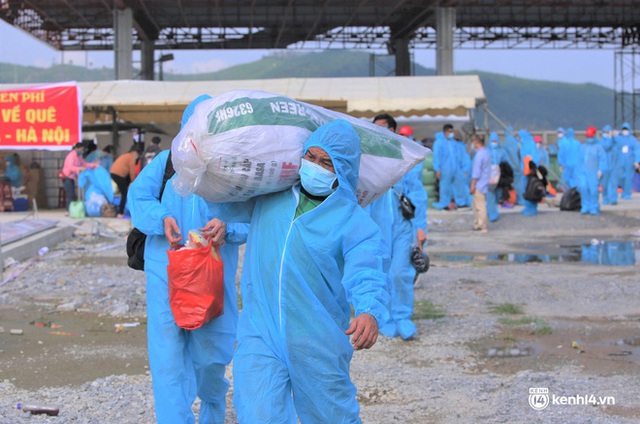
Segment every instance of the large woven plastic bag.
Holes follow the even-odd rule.
[[[219,202],[243,201],[255,196],[287,189],[297,182],[304,142],[315,129],[336,119],[345,119],[351,123],[361,139],[361,156],[357,194],[359,203],[364,206],[383,194],[409,170],[424,159],[430,151],[419,144],[386,129],[360,119],[276,94],[252,90],[235,90],[201,102],[196,106],[193,114],[172,142],[172,157],[177,176],[173,181],[175,191],[183,195],[194,193],[210,201]]]

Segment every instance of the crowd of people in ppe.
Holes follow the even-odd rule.
[[[194,194],[183,196],[174,190],[170,151],[143,151],[135,145],[109,165],[109,177],[119,186],[135,227],[146,236],[143,268],[146,275],[149,359],[157,423],[194,423],[193,402],[200,398],[200,423],[224,423],[228,382],[224,371],[233,358],[233,403],[239,423],[360,423],[359,408],[349,370],[354,351],[372,347],[380,336],[411,340],[417,336],[417,326],[412,322],[415,278],[428,267],[428,257],[420,256],[427,242],[427,195],[422,178],[424,162],[410,169],[394,186],[365,207],[358,205],[357,192],[361,155],[360,136],[347,120],[337,119],[319,127],[305,140],[300,159],[299,182],[286,190],[260,195],[243,202],[215,203]],[[474,230],[487,233],[487,223],[499,219],[499,206],[523,204],[522,215],[535,216],[540,198],[553,190],[546,179],[550,156],[539,136],[509,128],[503,142],[494,131],[487,138],[474,133],[469,150],[449,123],[434,137],[433,166],[439,185],[439,198],[433,207],[448,210],[471,206],[474,213]],[[604,128],[600,139],[590,126],[584,144],[574,139],[572,129],[558,134],[557,153],[565,191],[576,186],[583,198],[583,213],[598,213],[598,185],[602,184],[604,201],[615,202],[604,194],[605,179],[616,191],[626,183],[627,157],[637,169],[640,150],[627,125],[616,136]],[[192,329],[177,325],[172,297],[170,252],[180,248],[194,229],[218,246],[223,266],[223,313]],[[390,114],[379,114],[371,123],[415,141],[411,126],[399,126]],[[97,168],[106,155],[83,157],[79,149],[71,159],[78,170]],[[240,282],[241,312],[238,307],[236,280],[240,245],[246,243]],[[182,115],[183,128],[193,115],[199,103],[211,98],[205,94],[192,101]]]
[[[505,208],[512,208],[515,204],[524,206],[521,212],[524,216],[533,216],[538,214],[538,205],[545,196],[555,196],[558,191],[548,181],[550,170],[550,153],[556,155],[561,175],[555,176],[558,183],[557,189],[563,194],[571,191],[580,196],[580,213],[598,215],[602,204],[616,205],[619,199],[631,199],[633,174],[640,169],[640,146],[628,123],[624,123],[619,130],[615,130],[609,125],[602,127],[599,135],[596,127],[591,126],[586,129],[584,141],[577,140],[574,129],[557,128],[557,142],[546,147],[541,136],[532,134],[524,128],[516,132],[511,126],[507,128],[502,142],[497,132],[490,132],[487,147],[482,136],[478,141],[475,135],[470,149],[456,137],[452,126],[447,123],[435,136],[433,147],[433,166],[439,186],[439,200],[432,205],[435,209],[452,210],[472,204],[467,195],[475,190],[464,190],[474,186],[471,173],[477,153],[481,149],[487,149],[490,158],[489,166],[481,166],[476,183],[480,182],[480,193],[484,190],[487,220],[493,222],[499,219],[499,205]],[[497,184],[487,184],[493,168],[500,177]],[[474,229],[486,230],[486,224],[475,222]]]
[[[414,167],[388,191],[363,209],[358,203],[356,194],[361,153],[360,139],[352,124],[341,118],[318,127],[305,142],[299,170],[300,182],[287,190],[258,196],[244,202],[214,203],[193,194],[182,198],[174,190],[170,179],[163,185],[169,152],[162,152],[143,169],[128,189],[132,224],[146,236],[144,270],[147,276],[148,346],[157,423],[194,423],[192,405],[197,396],[201,399],[199,423],[224,423],[225,399],[229,384],[225,377],[225,367],[233,359],[233,401],[239,423],[361,423],[355,387],[348,372],[354,350],[367,349],[375,344],[379,334],[410,340],[416,336],[416,325],[410,320],[413,312],[413,288],[417,271],[426,272],[428,258],[417,253],[427,242],[427,195],[422,184],[422,162]],[[177,248],[187,233],[195,228],[219,244],[224,264],[224,314],[191,331],[179,327],[173,319],[168,277],[168,250]],[[238,313],[235,279],[239,244],[246,243],[240,286],[242,313]],[[374,117],[373,123],[396,133],[397,125],[393,117],[385,114]],[[210,97],[202,95],[184,110],[182,126],[191,118],[198,103]],[[411,127],[401,127],[399,132],[413,141]]]
[[[62,169],[58,172],[65,194],[67,216],[72,202],[78,201],[79,187],[84,190],[83,208],[90,217],[103,216],[103,205],[112,205],[116,198],[115,194],[119,194],[119,201],[116,208],[117,217],[121,218],[125,216],[128,210],[127,197],[129,186],[147,164],[162,151],[160,147],[161,139],[155,135],[150,144],[145,150],[144,143],[139,141],[132,144],[128,151],[114,158],[114,149],[112,145],[105,146],[102,150],[98,150],[94,140],[86,140],[76,143],[65,157]]]

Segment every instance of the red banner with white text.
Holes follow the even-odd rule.
[[[82,103],[80,89],[75,83],[56,84],[36,86],[7,90],[0,90],[0,149],[11,149],[15,150],[28,149],[59,150],[68,150],[76,143],[82,141]]]

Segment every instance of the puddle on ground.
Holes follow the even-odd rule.
[[[593,343],[592,346],[599,347],[613,347],[613,351],[607,354],[610,356],[629,356],[633,355],[634,359],[640,357],[640,338],[636,337],[631,337],[627,338],[613,340],[607,340],[600,342]]]
[[[518,263],[551,262],[580,262],[601,265],[633,266],[640,262],[640,241],[600,241],[595,239],[587,243],[579,244],[563,244],[551,246],[527,247],[532,251],[528,253],[510,253],[480,254],[431,254],[432,259],[439,259],[447,261],[498,261]]]

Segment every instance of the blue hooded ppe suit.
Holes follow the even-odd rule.
[[[435,172],[440,173],[439,184],[439,201],[432,204],[435,209],[443,209],[449,206],[454,197],[454,185],[455,175],[458,171],[459,161],[457,154],[458,150],[455,140],[445,138],[444,133],[440,132],[435,134],[435,141],[433,147],[433,167]]]
[[[531,156],[531,161],[537,165],[539,165],[540,158],[537,147],[535,145],[533,138],[527,130],[521,130],[518,132],[521,144],[521,156],[523,159],[527,156]],[[524,206],[523,210],[520,212],[525,216],[533,216],[538,214],[538,209],[537,211],[538,204],[527,200],[523,198]],[[524,177],[523,182],[525,185],[520,188],[522,194],[524,193],[525,187],[528,179]],[[520,169],[524,176],[524,160],[520,165]]]
[[[577,186],[577,179],[576,168],[581,145],[579,141],[574,138],[574,132],[573,128],[568,128],[564,137],[558,141],[558,163],[562,168],[562,179],[564,183],[565,189],[572,188]]]
[[[498,200],[501,197],[500,188],[488,189],[486,194],[487,214],[489,221],[494,222],[499,219]],[[491,159],[491,165],[499,165],[501,162],[506,161],[506,155],[504,150],[499,143],[499,137],[495,131],[490,133],[489,142],[489,151]]]
[[[183,198],[173,190],[172,178],[167,182],[160,202],[158,201],[169,150],[159,154],[139,175],[129,188],[130,207],[133,225],[146,235],[145,252],[146,295],[148,322],[148,352],[155,403],[156,421],[161,424],[194,423],[195,419],[191,407],[197,395],[201,400],[199,423],[223,423],[225,419],[226,395],[229,384],[224,372],[232,357],[238,316],[237,298],[235,280],[238,261],[238,245],[245,242],[248,232],[248,224],[227,224],[225,243],[219,250],[224,264],[224,313],[195,330],[186,330],[176,326],[169,302],[167,267],[168,263],[167,251],[170,247],[164,233],[163,219],[169,216],[175,217],[184,241],[189,231],[202,228],[210,219],[217,217],[228,223],[231,214],[225,214],[225,204],[210,203],[195,194]]]
[[[109,172],[114,161],[112,155],[108,154],[103,151],[96,150],[90,153],[86,158],[86,162],[98,162],[100,166],[104,168]]]
[[[111,176],[107,170],[99,166],[93,169],[86,169],[78,174],[78,185],[84,190],[85,196],[85,208],[88,216],[93,217],[101,215],[101,205],[106,202],[113,203],[114,199],[114,195]],[[95,201],[95,195],[103,198],[102,203],[98,202]]]
[[[7,179],[12,187],[16,188],[20,187],[24,185],[23,174],[20,168],[15,164],[15,160],[13,154],[8,154],[6,157],[6,169],[3,177]]]
[[[385,194],[368,205],[366,209],[381,229],[384,249],[383,262],[384,270],[388,277],[388,290],[391,298],[389,307],[390,319],[385,323],[380,323],[380,333],[388,337],[400,336],[404,339],[409,339],[415,335],[417,330],[415,325],[411,320],[414,307],[414,279],[417,274],[410,260],[411,245],[416,241],[417,230],[421,229],[427,232],[427,195],[422,184],[421,178],[423,163],[419,163]],[[399,195],[403,193],[408,197],[416,207],[414,218],[410,221],[403,217],[400,207]]]
[[[550,165],[549,154],[546,148],[543,144],[544,143],[535,143],[538,151],[540,164],[541,165],[548,169]]]
[[[618,183],[616,178],[612,178],[612,168],[615,164],[615,156],[616,149],[614,149],[614,140],[611,134],[612,128],[610,125],[605,125],[602,129],[602,136],[599,140],[599,143],[602,147],[605,153],[607,165],[607,168],[602,173],[602,177],[600,181],[602,189],[602,203],[606,205],[611,204],[617,204],[617,187]]]
[[[239,205],[238,216],[245,212],[252,216],[241,283],[243,307],[238,326],[238,342],[233,363],[234,405],[240,424],[296,423],[296,412],[301,423],[359,423],[359,406],[356,399],[356,389],[349,376],[353,348],[345,332],[349,326],[352,305],[356,317],[364,313],[371,314],[380,324],[388,321],[386,279],[382,270],[380,229],[356,201],[356,191],[360,158],[360,140],[352,126],[344,120],[336,120],[317,129],[305,142],[303,152],[314,146],[324,149],[332,160],[339,185],[334,192],[313,209],[294,218],[300,195],[299,184],[285,191],[261,196]]]
[[[602,146],[600,145],[597,137],[587,137],[581,146],[579,158],[577,166],[578,172],[578,189],[581,199],[581,214],[600,215],[599,191],[600,182],[598,176],[598,172],[604,173],[608,167],[606,155]]]
[[[617,180],[622,189],[621,197],[624,199],[631,199],[632,187],[632,183],[634,172],[634,163],[640,162],[640,146],[638,140],[633,136],[629,123],[624,123],[621,128],[629,130],[629,134],[625,136],[620,133],[615,137],[616,163],[612,171],[618,174]]]
[[[457,150],[458,166],[454,178],[454,198],[455,202],[458,207],[467,207],[471,205],[472,197],[469,192],[469,189],[471,181],[471,170],[472,162],[465,143],[460,140],[455,139],[455,146]]]
[[[515,137],[513,128],[509,126],[506,131],[503,146],[505,153],[506,160],[512,168],[514,176],[513,186],[516,192],[516,204],[523,204],[522,193],[518,192],[518,187],[520,187],[525,179],[522,173],[521,162],[520,149],[518,140]]]

